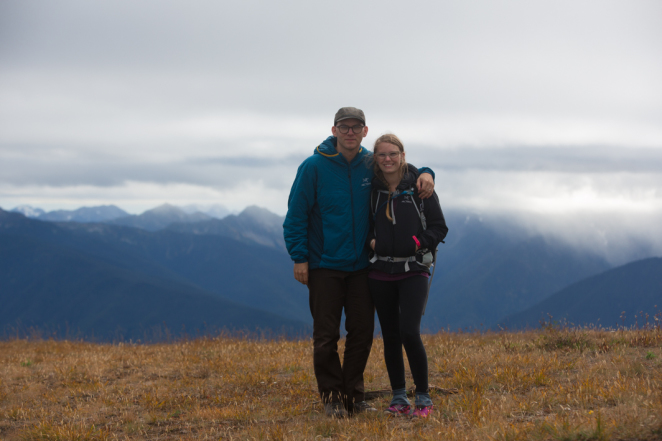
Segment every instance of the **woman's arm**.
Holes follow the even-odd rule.
[[[432,196],[424,201],[424,212],[426,219],[427,229],[418,238],[421,244],[421,248],[426,248],[431,250],[435,249],[439,242],[443,242],[443,241],[447,234],[448,230],[436,191]]]

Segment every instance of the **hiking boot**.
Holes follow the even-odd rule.
[[[433,409],[433,405],[429,405],[431,406],[417,406],[412,415],[412,418],[426,418],[431,415]]]
[[[348,413],[341,402],[329,402],[324,405],[325,411],[326,416],[337,418],[344,418],[348,416]]]
[[[389,415],[394,416],[410,416],[411,414],[411,408],[409,405],[395,404],[396,405],[392,405],[387,409],[384,412]]]
[[[366,401],[360,401],[362,402],[357,402],[353,404],[353,414],[357,414],[365,412],[377,412],[377,409],[368,404]]]

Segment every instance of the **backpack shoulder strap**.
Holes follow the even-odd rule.
[[[424,212],[424,201],[418,195],[414,188],[412,186],[411,190],[413,198],[414,205],[421,221],[422,226],[425,231],[427,228],[426,220]]]

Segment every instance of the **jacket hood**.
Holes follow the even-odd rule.
[[[323,141],[320,145],[315,148],[314,155],[321,155],[331,160],[339,161],[343,163],[346,163],[343,156],[338,152],[336,148],[337,144],[337,138],[333,136],[329,136],[326,140]],[[372,154],[364,146],[360,146],[360,150],[356,157],[352,161],[353,164]]]

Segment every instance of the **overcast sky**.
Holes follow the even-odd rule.
[[[330,133],[334,113],[341,106],[357,106],[365,110],[370,133],[363,144],[370,149],[375,138],[388,130],[402,137],[411,163],[433,167],[437,174],[437,190],[445,208],[521,213],[541,217],[585,215],[658,218],[662,212],[662,13],[661,1],[408,1],[240,1],[57,1],[1,0],[0,5],[0,206],[6,210],[23,203],[49,210],[113,203],[135,214],[164,202],[176,204],[222,204],[235,211],[253,203],[284,215],[288,195],[298,164]]]

